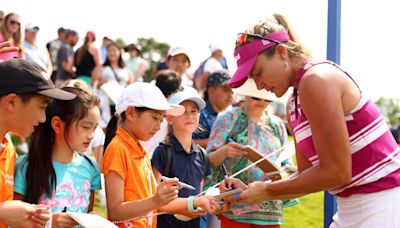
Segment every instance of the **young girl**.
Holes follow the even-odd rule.
[[[114,137],[106,148],[105,155],[103,161],[103,170],[105,177],[107,197],[107,202],[109,219],[116,221],[121,221],[117,224],[121,227],[156,227],[156,217],[149,215],[145,215],[157,213],[157,209],[171,213],[181,212],[187,208],[191,211],[200,206],[210,213],[214,213],[221,208],[216,203],[214,197],[206,196],[187,199],[177,199],[178,196],[177,191],[182,188],[177,185],[178,178],[168,179],[158,184],[153,174],[148,153],[139,142],[139,140],[145,141],[149,139],[160,129],[160,125],[165,113],[172,116],[179,116],[185,111],[183,106],[170,104],[159,89],[150,83],[136,82],[125,88],[116,105],[116,116],[112,120],[115,124],[119,121],[119,126]],[[106,135],[113,135],[109,133],[117,126],[112,127],[110,123]],[[142,216],[139,218],[133,218],[137,216]]]
[[[203,183],[203,179],[210,174],[210,168],[207,156],[198,145],[193,142],[192,137],[193,132],[198,128],[199,122],[200,110],[205,107],[205,102],[199,97],[197,93],[192,93],[186,90],[178,92],[169,99],[169,102],[181,105],[185,107],[185,114],[178,116],[173,116],[167,115],[167,119],[169,126],[166,142],[158,146],[155,151],[152,158],[153,172],[159,183],[162,175],[169,177],[178,177],[180,180],[193,186],[197,190],[182,189],[177,196],[182,197],[187,197],[197,195],[201,191]],[[187,222],[181,221],[177,219],[172,215],[162,215],[158,217],[159,221],[157,227],[200,227],[200,218],[194,219]]]
[[[87,157],[78,153],[85,151],[93,138],[94,132],[99,121],[100,117],[98,106],[99,101],[97,97],[86,92],[78,88],[66,87],[62,90],[76,94],[76,98],[69,101],[64,101],[55,99],[51,102],[46,111],[46,121],[37,126],[31,137],[29,154],[21,157],[17,160],[14,189],[15,193],[14,198],[23,200],[30,203],[38,203],[49,206],[53,212],[52,221],[53,227],[64,226],[72,226],[77,224],[64,212],[91,212],[93,208],[94,196],[94,190],[101,189],[100,180],[100,173],[95,160]]]

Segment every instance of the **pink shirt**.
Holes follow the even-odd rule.
[[[0,60],[7,60],[20,57],[20,55],[18,51],[14,51],[16,52],[11,52],[0,54]],[[5,40],[3,35],[0,31],[0,42],[4,42],[7,40]],[[15,42],[13,41],[12,40],[12,45],[15,46]]]
[[[362,95],[360,101],[350,113],[345,116],[349,137],[352,161],[352,178],[351,182],[343,186],[329,190],[330,193],[343,197],[347,197],[353,194],[362,194],[376,192],[400,186],[400,150],[391,134],[384,118],[374,103],[374,102]],[[290,106],[289,111],[290,124],[292,128],[297,142],[300,149],[313,165],[317,165],[320,162],[313,143],[312,132],[309,123],[301,107],[300,100],[297,95],[296,88],[289,101]],[[320,62],[310,61],[304,67],[300,69],[296,77],[299,82],[306,71],[317,64],[331,64],[345,73],[351,78],[349,74],[342,70],[335,64],[328,61]]]

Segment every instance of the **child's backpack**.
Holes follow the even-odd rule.
[[[172,164],[172,146],[173,145],[162,142],[160,142],[160,145],[165,145],[166,149],[167,157],[166,155],[166,160],[164,164],[166,164],[165,167],[165,169],[160,173],[164,176],[169,177]],[[205,172],[208,166],[209,161],[207,157],[207,153],[205,149],[198,145],[202,153],[203,164],[203,168],[204,172]]]

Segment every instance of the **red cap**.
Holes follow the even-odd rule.
[[[94,42],[96,39],[96,34],[92,31],[88,31],[86,34],[86,36],[91,36],[93,39]]]

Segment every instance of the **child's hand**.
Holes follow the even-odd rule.
[[[2,222],[12,227],[18,227],[22,226],[28,221],[30,221],[30,218],[34,215],[35,211],[35,205],[27,203],[17,200],[13,200],[11,201],[5,201],[1,203],[0,204],[0,217]]]
[[[195,208],[200,207],[208,213],[211,214],[219,214],[223,211],[224,207],[218,203],[220,201],[213,196],[207,195],[203,195],[205,196],[200,196],[195,198],[194,202],[194,206]]]
[[[164,180],[157,186],[156,194],[153,197],[155,205],[157,205],[157,208],[161,207],[168,204],[169,203],[177,198],[178,198],[178,192],[182,187],[178,185],[178,178],[168,178]]]
[[[53,213],[52,218],[52,227],[55,228],[73,227],[74,226],[79,224],[74,220],[66,213],[60,212],[55,212],[57,213]]]
[[[51,211],[49,207],[44,205],[35,205],[35,212],[31,218],[30,217],[30,222],[34,224],[31,224],[31,227],[45,227],[48,221],[49,223],[50,221]]]

